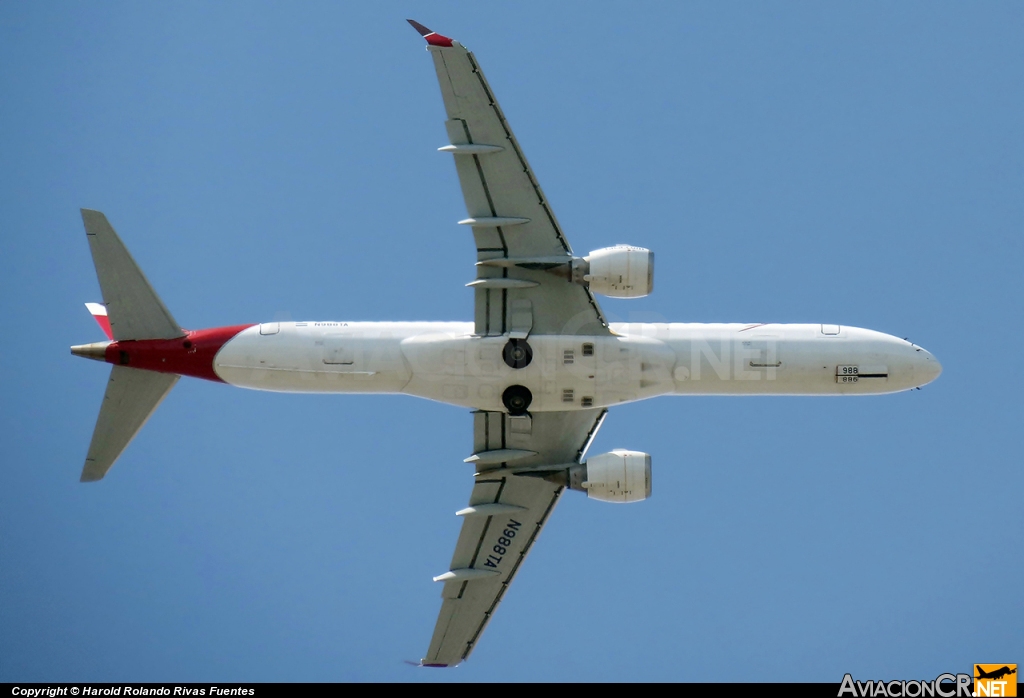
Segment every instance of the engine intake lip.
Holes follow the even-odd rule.
[[[524,386],[520,385],[511,385],[502,393],[502,401],[511,416],[521,416],[526,414],[529,407],[532,402],[532,392]]]
[[[529,344],[525,339],[509,339],[503,349],[502,354],[504,362],[510,367],[514,369],[521,369],[526,367],[532,362],[533,354],[532,349]]]

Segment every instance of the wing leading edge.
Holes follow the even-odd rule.
[[[425,666],[454,666],[468,657],[555,506],[564,488],[540,478],[513,474],[520,468],[580,462],[604,419],[606,410],[539,413],[531,416],[514,417],[498,412],[474,412],[474,457],[470,459],[478,468],[468,507],[457,513],[464,519],[449,571],[434,579],[444,583],[441,608],[427,654],[422,661]]]

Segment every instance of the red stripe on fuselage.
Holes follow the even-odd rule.
[[[109,363],[164,373],[171,373],[219,382],[224,382],[214,371],[214,357],[223,345],[253,324],[187,331],[185,336],[177,339],[133,340],[113,342],[106,349],[105,359]]]

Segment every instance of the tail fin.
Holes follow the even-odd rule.
[[[85,303],[88,310],[99,325],[109,340],[114,339],[107,311],[104,305],[97,303]]]
[[[83,483],[102,479],[124,449],[131,441],[180,378],[176,375],[151,372],[119,366],[113,366],[81,477]]]
[[[83,209],[81,211],[108,317],[113,340],[171,339],[183,336],[184,332],[157,295],[104,215],[98,211]]]

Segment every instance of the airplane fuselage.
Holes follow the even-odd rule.
[[[469,656],[564,489],[585,492],[589,500],[619,503],[639,502],[651,496],[651,455],[621,448],[588,457],[588,449],[612,406],[664,395],[831,395],[888,393],[915,388],[936,379],[942,368],[931,354],[908,341],[866,329],[823,324],[607,323],[596,297],[642,298],[654,290],[654,253],[646,248],[620,244],[576,256],[474,57],[462,44],[409,20],[426,41],[437,74],[446,116],[446,143],[438,150],[452,154],[468,214],[457,223],[471,233],[475,250],[472,322],[274,322],[185,331],[160,299],[102,212],[83,208],[82,218],[104,300],[86,305],[109,341],[71,347],[73,354],[113,364],[81,476],[83,483],[100,481],[182,375],[258,390],[301,393],[367,393],[411,395],[473,410],[471,453],[464,461],[473,467],[473,487],[449,567],[433,581],[442,583],[442,604],[423,666],[454,666]]]
[[[546,335],[527,338],[533,358],[524,368],[513,368],[502,358],[507,336],[474,336],[472,322],[279,322],[250,326],[227,341],[214,356],[212,368],[218,378],[229,384],[250,389],[311,393],[401,393],[480,410],[503,411],[502,392],[511,384],[526,386],[534,396],[529,411],[559,411],[611,406],[662,395],[823,395],[887,393],[910,389],[932,381],[942,369],[931,354],[910,342],[875,331],[844,326],[804,324],[611,323],[613,336]]]

